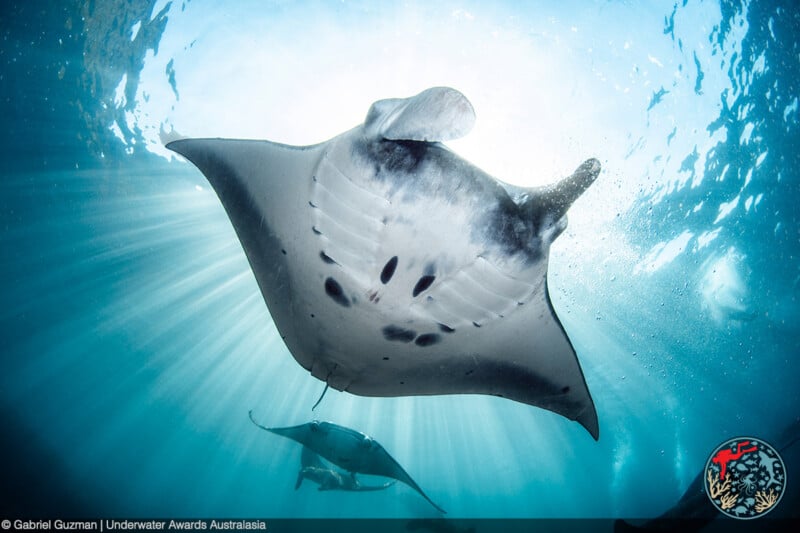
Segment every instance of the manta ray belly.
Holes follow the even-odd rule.
[[[317,270],[309,284],[325,298],[308,298],[309,325],[324,342],[315,343],[311,373],[338,389],[369,395],[439,394],[451,391],[502,394],[500,385],[482,379],[480,369],[489,369],[498,350],[497,331],[517,327],[512,317],[544,290],[546,260],[510,255],[486,238],[479,225],[497,206],[492,203],[494,195],[480,194],[495,187],[490,178],[463,163],[442,165],[439,159],[450,152],[423,153],[410,172],[396,164],[352,155],[357,141],[345,135],[330,144],[311,179],[309,195],[310,226],[318,247]],[[450,175],[448,168],[460,170],[460,175]]]

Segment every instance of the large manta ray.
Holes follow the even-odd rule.
[[[363,124],[319,145],[297,147],[256,140],[187,139],[170,142],[167,147],[193,161],[213,186],[234,226],[276,326],[295,359],[314,376],[336,389],[370,397],[475,393],[500,396],[556,412],[583,425],[596,440],[599,435],[597,415],[574,350],[552,306],[547,287],[548,248],[567,225],[566,210],[599,176],[600,163],[589,158],[570,176],[551,186],[528,188],[505,185],[461,158],[440,143],[467,134],[475,120],[473,108],[461,92],[437,86],[410,98],[380,100],[372,105]]]

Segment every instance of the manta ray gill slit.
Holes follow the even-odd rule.
[[[441,341],[441,335],[434,333],[426,333],[420,335],[415,339],[415,343],[417,346],[424,347],[435,345]]]
[[[406,329],[395,325],[389,325],[382,328],[383,335],[386,340],[407,343],[412,341],[417,337],[417,333],[413,330]]]
[[[320,251],[320,256],[321,260],[327,264],[338,264],[336,261],[329,256],[323,251]]]

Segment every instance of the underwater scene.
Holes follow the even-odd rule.
[[[477,531],[494,519],[553,519],[600,519],[591,526],[611,530],[669,528],[671,519],[692,518],[692,528],[783,528],[800,513],[800,5],[792,0],[566,1],[436,1],[6,1],[0,9],[0,151],[0,421],[2,432],[0,518],[253,519],[334,519],[399,519],[401,531]]]

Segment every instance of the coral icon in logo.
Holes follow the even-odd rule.
[[[753,519],[765,515],[777,506],[783,494],[786,483],[786,470],[783,462],[777,451],[770,445],[761,439],[746,437],[739,437],[724,442],[712,452],[706,464],[705,485],[706,492],[713,505],[721,512],[735,519]]]

